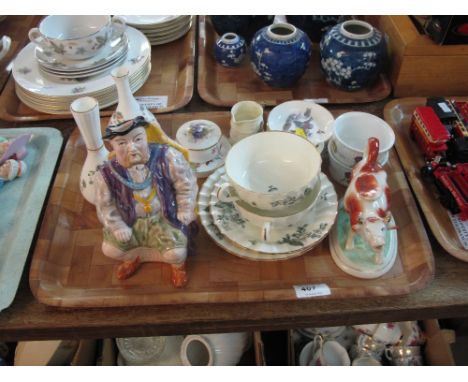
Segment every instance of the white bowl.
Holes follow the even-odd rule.
[[[320,154],[311,142],[290,133],[276,132],[263,132],[245,138],[234,145],[228,153],[225,163],[226,172],[229,182],[221,185],[218,195],[219,200],[232,202],[240,199],[253,207],[268,211],[282,211],[303,201],[315,186],[319,178],[322,160]]]
[[[333,125],[334,119],[332,115],[328,110],[312,101],[291,101],[285,102],[273,108],[269,114],[267,124],[268,130],[273,131],[284,131],[294,133],[304,137],[316,145],[327,141],[333,135]]]
[[[389,150],[393,147],[395,140],[395,135],[391,127],[382,119],[372,114],[361,112],[348,112],[341,115],[335,120],[334,127],[334,135],[333,139],[335,147],[331,147],[335,158],[348,165],[352,165],[362,158],[364,150],[370,137],[376,137],[379,141],[379,163],[385,162],[385,155],[388,160]]]
[[[327,148],[328,146],[328,152],[331,153],[336,161],[340,162],[343,166],[348,167],[352,167],[360,161],[363,157],[363,153],[359,154],[361,155],[354,156],[351,161],[350,158],[344,157],[338,150],[339,145],[335,136],[332,136],[328,143]],[[389,151],[379,153],[378,160],[381,166],[384,166],[387,162],[389,158]]]

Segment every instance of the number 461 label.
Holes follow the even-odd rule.
[[[303,285],[295,285],[294,287],[297,299],[298,298],[308,298],[313,297],[326,296],[331,294],[331,291],[329,287],[325,284],[307,284]]]

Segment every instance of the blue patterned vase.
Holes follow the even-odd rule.
[[[373,84],[383,70],[386,57],[386,44],[381,32],[368,23],[363,21],[355,20],[350,20],[339,24],[330,29],[323,38],[320,44],[321,62],[321,67],[325,75],[328,82],[336,86],[345,90],[358,90],[364,88]]]
[[[218,38],[215,44],[214,51],[214,55],[217,62],[224,66],[229,67],[234,67],[240,65],[246,53],[246,44],[244,38],[234,33],[229,32]]]
[[[305,72],[311,55],[311,42],[305,33],[291,24],[283,23],[278,23],[263,28],[256,33],[251,43],[251,63],[255,72],[264,82],[273,87],[289,87],[295,84]]]

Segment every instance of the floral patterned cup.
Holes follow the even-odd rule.
[[[29,32],[29,37],[32,42],[42,49],[67,58],[75,60],[83,60],[92,57],[98,53],[106,44],[119,38],[123,35],[126,27],[125,21],[121,18],[116,16],[112,17],[104,15],[95,16],[87,15],[50,15],[43,19],[39,25],[39,28],[32,28]]]
[[[243,201],[252,207],[265,211],[283,211],[303,201],[314,188],[319,178],[322,160],[320,154],[312,143],[298,136],[284,132],[263,132],[247,137],[233,146],[227,156],[225,163],[226,172],[229,182],[222,184],[218,191],[218,199],[225,202]]]

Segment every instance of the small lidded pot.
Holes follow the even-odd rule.
[[[177,131],[176,136],[177,142],[189,150],[189,161],[192,163],[205,163],[213,159],[219,154],[220,148],[220,141],[222,134],[218,125],[208,120],[193,120],[183,124]]]
[[[244,38],[232,32],[228,32],[223,35],[217,39],[214,48],[214,56],[217,62],[222,65],[228,67],[235,67],[240,65],[245,56],[246,52],[246,43]]]

